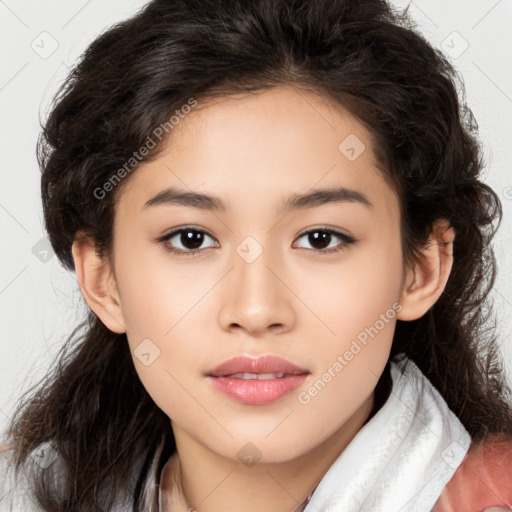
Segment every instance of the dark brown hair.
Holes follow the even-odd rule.
[[[111,259],[114,204],[129,176],[101,199],[96,193],[173,113],[192,97],[198,100],[234,93],[254,93],[283,84],[318,93],[342,105],[370,130],[374,150],[382,172],[400,198],[404,260],[410,264],[420,252],[436,219],[447,219],[456,231],[453,268],[443,295],[420,320],[397,323],[391,355],[407,354],[430,380],[476,441],[491,435],[512,435],[510,391],[503,378],[488,295],[496,276],[496,263],[490,242],[503,215],[499,198],[479,177],[484,164],[475,121],[463,101],[461,80],[452,65],[422,37],[406,11],[395,11],[383,0],[154,0],[133,17],[108,29],[89,46],[56,96],[38,145],[44,215],[48,235],[56,255],[67,269],[74,270],[70,246],[79,229],[94,239],[99,255]],[[141,510],[140,485],[128,490],[129,475],[142,455],[149,458],[162,438],[175,450],[169,420],[150,398],[135,372],[125,334],[111,333],[91,311],[86,321],[72,333],[50,373],[21,401],[7,433],[20,464],[37,445],[50,440],[59,455],[67,476],[64,488],[54,492],[44,471],[32,475],[39,503],[47,511],[108,511],[116,497],[128,491],[133,498],[133,510]],[[145,159],[157,156],[159,145]]]

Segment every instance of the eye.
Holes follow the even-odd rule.
[[[158,242],[162,243],[165,249],[170,253],[191,256],[203,250],[202,246],[206,237],[213,239],[213,237],[204,230],[197,228],[188,227],[178,229],[158,239]]]
[[[313,246],[312,250],[318,253],[330,253],[343,250],[347,246],[356,242],[356,239],[348,235],[329,228],[316,228],[303,233],[298,239],[306,238],[306,241]],[[338,240],[338,244],[332,242],[336,242],[336,238]]]

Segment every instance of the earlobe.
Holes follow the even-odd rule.
[[[455,236],[455,232],[446,219],[440,219],[435,224],[426,247],[414,263],[413,268],[408,269],[400,302],[402,308],[397,316],[399,320],[409,321],[418,319],[422,316],[433,306],[444,290],[452,268],[453,260],[453,243]]]
[[[100,258],[95,250],[94,241],[78,232],[72,245],[72,253],[75,265],[76,277],[83,296],[88,305],[100,319],[109,330],[118,333],[126,333],[124,318],[122,312],[120,299],[115,279],[108,263]]]

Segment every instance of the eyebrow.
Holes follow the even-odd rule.
[[[361,192],[343,187],[318,189],[302,194],[294,194],[282,203],[281,207],[283,211],[312,208],[332,203],[359,203],[371,209],[373,205],[365,195]],[[182,191],[174,187],[170,187],[163,190],[143,204],[143,209],[161,205],[179,205],[206,210],[226,211],[227,207],[223,200],[215,196],[194,192]]]

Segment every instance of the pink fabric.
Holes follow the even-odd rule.
[[[442,492],[431,512],[491,512],[512,511],[512,439],[493,437],[480,444],[472,443],[466,457]]]

